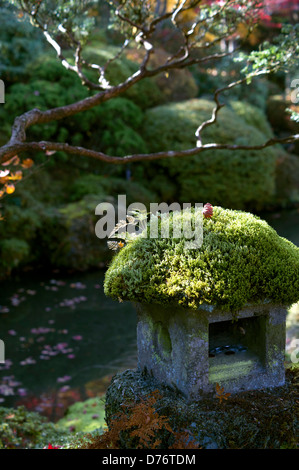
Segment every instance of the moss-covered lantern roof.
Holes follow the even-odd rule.
[[[249,304],[269,302],[278,304],[291,305],[299,300],[299,248],[281,236],[263,220],[249,213],[214,207],[213,217],[203,219],[203,243],[200,248],[188,250],[184,249],[184,239],[138,237],[123,248],[114,257],[106,273],[104,287],[106,295],[119,300],[164,304],[175,304],[185,307],[196,309],[205,304],[236,311]],[[186,213],[182,211],[169,214],[170,227],[174,224],[181,223]],[[162,217],[160,223],[164,223]]]

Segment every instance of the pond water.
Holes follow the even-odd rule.
[[[128,368],[135,368],[137,363],[136,340],[136,315],[132,304],[115,302],[105,297],[103,290],[104,271],[89,273],[79,273],[61,277],[58,271],[47,276],[29,271],[19,279],[0,283],[0,337],[5,343],[5,364],[0,364],[0,405],[11,406],[23,404],[29,409],[38,411],[55,421],[64,414],[65,410],[71,403],[104,393],[111,380],[112,374]],[[280,234],[299,246],[299,211],[289,211],[263,216]]]
[[[260,217],[265,219],[278,233],[279,235],[288,239],[298,246],[299,246],[299,209],[294,210],[278,212],[270,214],[261,214]]]
[[[0,364],[0,395],[1,405],[8,406],[22,404],[31,409],[39,411],[53,419],[62,415],[65,407],[72,402],[103,393],[113,374],[125,368],[136,368],[136,315],[133,307],[129,302],[118,303],[106,298],[103,291],[104,272],[98,272],[73,275],[62,279],[58,274],[43,278],[29,271],[25,278],[17,281],[1,283],[0,338],[5,342],[5,364]]]

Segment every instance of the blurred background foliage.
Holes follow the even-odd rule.
[[[148,207],[151,202],[208,202],[226,207],[256,212],[298,206],[299,200],[299,148],[294,145],[284,148],[277,146],[259,151],[227,151],[207,152],[192,158],[113,166],[77,156],[72,156],[59,152],[52,155],[37,154],[33,156],[34,165],[12,195],[2,198],[0,211],[4,219],[0,223],[0,278],[5,278],[14,270],[28,264],[35,266],[51,266],[81,270],[102,266],[111,256],[106,247],[106,242],[95,238],[95,206],[104,200],[116,204],[118,194],[126,194],[128,204],[138,200]],[[88,111],[57,122],[34,126],[27,132],[30,140],[53,140],[99,150],[112,155],[122,156],[128,154],[187,148],[195,145],[194,131],[201,120],[209,117],[213,106],[213,90],[229,83],[235,78],[242,67],[229,57],[207,67],[194,66],[189,70],[173,70],[166,74],[141,81],[121,96]],[[0,0],[0,12],[2,23],[0,34],[0,76],[6,86],[6,103],[0,107],[1,132],[0,137],[1,146],[9,139],[11,126],[15,117],[35,107],[45,109],[65,105],[95,93],[83,87],[78,77],[63,67],[39,30],[33,27],[9,2]],[[205,142],[223,142],[239,144],[259,144],[273,135],[283,136],[298,129],[298,124],[291,121],[286,109],[291,105],[288,90],[290,78],[277,74],[266,78],[257,79],[249,86],[235,88],[224,96],[227,106],[221,111],[217,124],[206,129],[203,135]],[[102,2],[94,2],[88,14],[95,22],[95,27],[86,44],[86,59],[101,65],[115,56],[122,37],[120,32],[106,28],[109,12]],[[141,59],[139,49],[131,47],[116,60],[111,62],[107,70],[107,78],[113,84],[121,82],[137,70]],[[159,45],[151,65],[158,66],[167,56],[170,45],[179,40],[166,26],[157,30],[156,40]],[[262,39],[272,35],[277,26],[265,23],[243,46],[249,50],[257,47]]]

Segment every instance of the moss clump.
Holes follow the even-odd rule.
[[[169,221],[170,235],[178,224],[184,223],[189,216],[194,223],[195,211],[174,212],[167,217],[161,217],[158,238],[138,237],[119,252],[113,260],[105,276],[105,294],[115,299],[164,304],[175,303],[184,307],[196,309],[203,304],[208,304],[237,311],[249,303],[266,301],[290,305],[299,299],[299,248],[277,234],[275,230],[258,217],[246,212],[229,210],[215,206],[213,218],[203,220],[203,243],[200,248],[185,250],[185,238],[161,238],[161,231]]]
[[[162,385],[151,376],[138,371],[128,370],[120,374],[115,375],[106,394],[106,420],[110,429],[123,403],[136,404],[147,399],[153,391],[158,390],[160,395],[155,406],[159,414],[168,418],[170,427],[177,432],[183,431],[189,434],[189,441],[193,442],[203,449],[277,449],[284,448],[295,449],[298,435],[298,408],[296,401],[298,394],[298,369],[286,369],[286,381],[285,386],[237,393],[228,397],[228,399],[221,402],[217,396],[216,392],[196,402],[189,403],[178,391]],[[162,429],[157,431],[155,438],[160,440],[161,444],[159,448],[170,449],[173,444],[173,438]],[[122,440],[123,448],[131,448],[132,438],[124,435]]]
[[[67,411],[66,416],[64,417],[56,423],[57,428],[61,429],[66,431],[72,429],[76,432],[90,432],[100,428],[102,429],[106,427],[105,418],[104,399],[99,397],[94,397],[96,398],[91,398],[83,402],[78,402],[71,405]]]
[[[60,429],[53,423],[47,422],[46,418],[35,412],[30,412],[22,406],[15,408],[0,407],[0,449],[11,449],[24,448],[28,449],[33,448],[42,448],[50,443],[53,445],[60,445],[69,437],[69,433],[66,430]]]

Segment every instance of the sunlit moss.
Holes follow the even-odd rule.
[[[139,237],[120,251],[113,259],[105,277],[105,294],[115,299],[164,304],[173,303],[195,309],[204,303],[237,311],[248,303],[259,302],[269,302],[290,305],[299,299],[299,248],[287,240],[279,236],[265,221],[249,213],[224,209],[220,207],[215,207],[213,217],[203,221],[203,244],[199,249],[185,250],[185,239],[161,238],[153,239]],[[169,221],[170,231],[186,217],[186,212],[175,212],[161,223]]]
[[[57,422],[57,429],[67,430],[74,429],[75,432],[90,432],[96,429],[106,427],[105,419],[105,415],[104,402],[103,398],[95,397],[96,398],[91,398],[83,402],[79,402],[75,403],[69,407],[68,411],[65,417],[64,417]]]

